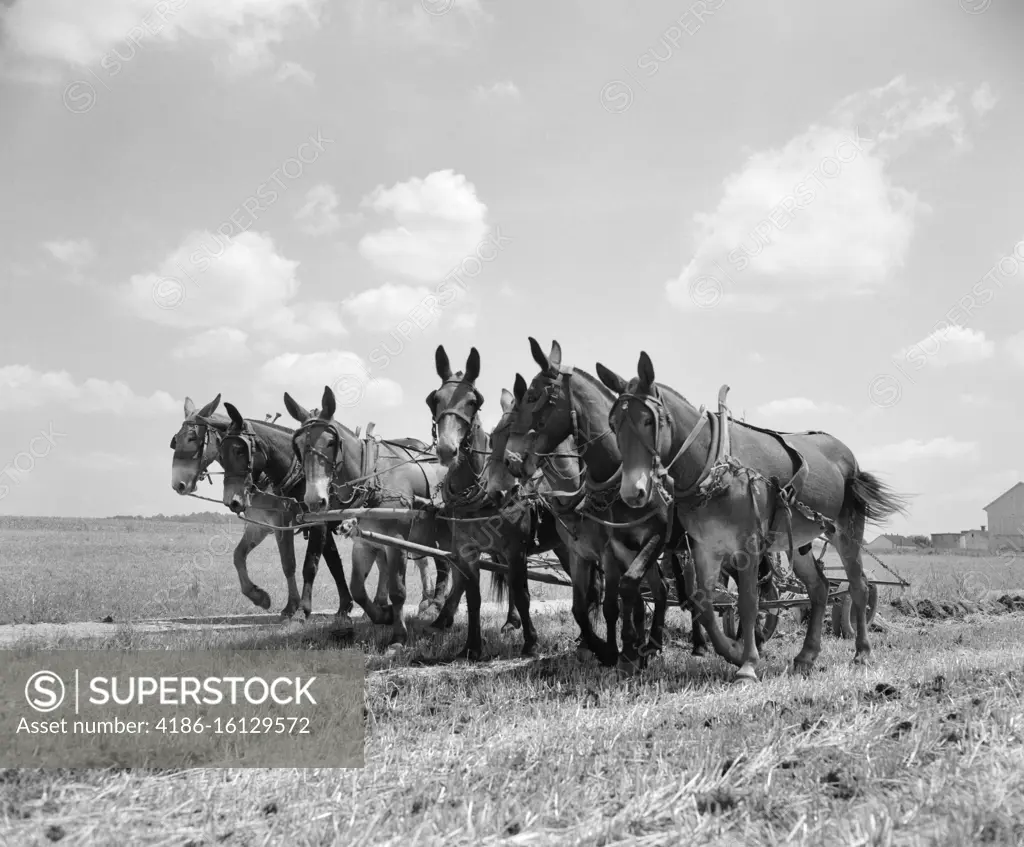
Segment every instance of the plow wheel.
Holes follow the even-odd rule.
[[[846,593],[832,605],[832,631],[835,636],[847,639],[855,637],[856,628],[852,621],[852,600],[850,594]],[[877,609],[878,595],[877,586],[869,581],[867,596],[867,623],[870,624],[874,618]]]
[[[776,608],[768,610],[759,610],[757,620],[757,628],[762,636],[761,644],[768,641],[774,633],[778,625],[780,609]],[[741,634],[738,608],[734,606],[721,613],[723,633],[732,640],[738,640]],[[761,601],[774,601],[779,599],[779,590],[771,580],[760,586],[759,596]]]

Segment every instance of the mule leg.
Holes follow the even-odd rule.
[[[663,633],[668,604],[668,589],[662,571],[660,561],[656,561],[647,573],[647,579],[654,601],[654,609],[648,638],[642,652],[644,662],[652,656],[661,652],[663,648]]]
[[[687,583],[687,594],[698,609],[698,620],[703,626],[717,654],[736,666],[742,665],[743,659],[739,645],[722,632],[718,616],[714,610],[713,602],[721,571],[722,562],[718,555],[705,550],[703,546],[695,542],[691,548],[694,560],[694,566],[692,575],[687,568],[684,572]]]
[[[326,525],[319,525],[310,528],[302,572],[303,580],[303,585],[300,603],[300,607],[304,615],[308,619],[312,612],[312,593],[319,562],[325,543],[325,535],[329,534]]]
[[[851,619],[856,622],[856,635],[854,664],[870,664],[871,652],[867,626],[867,585],[864,576],[861,547],[864,536],[865,518],[861,514],[840,515],[840,523],[834,536],[836,548],[842,561],[849,583],[849,590],[852,608]]]
[[[523,627],[523,622],[518,609],[517,590],[513,585],[510,572],[509,578],[506,586],[507,592],[507,615],[506,620],[501,629],[502,635],[507,635]],[[524,586],[523,590],[527,592],[526,599],[526,603],[529,604],[528,586]]]
[[[525,543],[520,541],[516,543],[510,543],[503,556],[508,567],[509,575],[509,597],[510,601],[509,620],[513,611],[517,610],[523,631],[524,643],[520,654],[525,657],[536,657],[538,653],[537,647],[538,639],[530,614],[530,599],[528,581],[527,549]]]
[[[828,584],[818,571],[813,558],[813,551],[801,554],[798,550],[794,550],[792,566],[794,572],[804,585],[811,604],[803,646],[794,659],[793,671],[808,674],[821,651],[821,634],[827,606]]]
[[[243,535],[233,553],[233,561],[239,580],[241,592],[255,605],[264,609],[270,609],[271,599],[268,593],[254,584],[248,575],[246,562],[248,554],[254,549],[270,534],[270,530],[252,523],[247,523]]]
[[[591,591],[593,581],[590,572],[597,570],[596,563],[588,560],[574,551],[570,551],[570,571],[573,589],[572,612],[579,627],[583,644],[605,665],[614,664],[615,658],[609,659],[607,643],[599,638],[594,631],[591,619],[592,600]]]
[[[707,654],[708,647],[699,618],[699,610],[691,605],[691,596],[688,592],[683,572],[683,560],[681,555],[674,553],[670,553],[670,560],[676,587],[680,607],[684,610],[689,612],[691,617],[691,630],[692,656],[703,656]]]
[[[326,528],[323,549],[323,557],[331,574],[335,581],[339,596],[339,605],[336,617],[345,618],[349,616],[353,608],[353,601],[345,575],[342,560],[333,535],[328,527]]]
[[[352,584],[351,589],[353,598],[373,624],[380,625],[390,625],[392,621],[389,609],[382,608],[380,604],[370,600],[365,585],[366,579],[377,559],[378,548],[369,545],[364,542],[357,540],[353,543],[352,560]]]
[[[436,619],[429,625],[435,629],[446,629],[451,627],[460,602],[466,589],[466,584],[469,579],[468,573],[472,568],[467,562],[460,558],[452,564],[451,589],[441,606]]]
[[[375,604],[383,608],[388,605],[389,587],[389,574],[388,551],[379,547],[375,548],[375,559],[378,570],[378,580],[374,600]]]
[[[619,587],[621,571],[618,559],[605,544],[601,559],[605,577],[605,590],[602,605],[606,626],[606,643],[603,653],[598,655],[603,665],[614,666],[619,658],[618,639],[619,597]]]
[[[760,552],[755,556],[745,551],[752,545],[748,545],[742,554],[744,561],[735,574],[738,592],[739,627],[742,637],[742,663],[735,675],[736,680],[758,681],[757,666],[760,659],[756,641],[757,621],[759,602],[758,569],[761,557]]]
[[[286,579],[288,594],[287,603],[280,613],[280,619],[287,620],[294,616],[300,605],[300,596],[296,580],[296,564],[294,534],[290,531],[274,532],[280,555],[282,567]]]
[[[419,572],[421,585],[421,599],[418,605],[418,612],[422,613],[431,605],[432,589],[430,585],[428,571],[428,557],[422,556],[414,560]]]
[[[396,548],[391,548],[387,551],[389,584],[389,594],[393,619],[393,634],[389,645],[405,645],[409,639],[404,618],[404,606],[406,598],[406,574],[408,559],[407,554]]]
[[[430,605],[440,609],[446,600],[451,584],[451,563],[446,557],[434,557],[435,572],[436,576],[434,586],[433,596]]]

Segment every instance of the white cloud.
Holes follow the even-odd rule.
[[[86,238],[76,240],[54,241],[44,242],[43,246],[55,259],[72,267],[78,269],[94,261],[96,254],[95,248],[90,240]]]
[[[488,87],[481,85],[477,85],[473,92],[474,97],[477,101],[482,102],[499,99],[520,99],[521,93],[517,86],[511,81],[497,82]]]
[[[455,318],[453,325],[453,329],[466,330],[471,330],[476,327],[479,317],[477,313],[460,313]]]
[[[293,79],[303,84],[311,86],[315,83],[315,74],[299,64],[294,62],[287,61],[280,64],[275,74],[275,80],[282,83]]]
[[[275,407],[281,405],[283,392],[288,391],[299,403],[308,407],[318,407],[325,385],[331,385],[340,404],[336,417],[344,421],[346,408],[366,403],[382,407],[393,407],[401,404],[403,397],[401,386],[392,380],[376,376],[359,356],[349,351],[328,350],[309,354],[287,353],[278,356],[265,363],[258,372],[256,383],[261,400],[272,403]]]
[[[390,49],[427,47],[445,52],[458,51],[468,47],[481,25],[490,21],[491,17],[483,10],[480,0],[420,0],[416,3],[405,0],[348,0],[343,7],[349,18],[354,34],[360,43],[379,41],[388,45]]]
[[[486,206],[478,200],[474,186],[464,176],[449,169],[431,173],[425,178],[414,178],[387,188],[379,186],[361,202],[380,214],[391,214],[396,226],[365,235],[359,243],[359,252],[379,270],[403,275],[420,282],[439,281],[458,264],[476,252],[490,229],[486,222]]]
[[[499,295],[506,297],[514,297],[517,293],[516,289],[510,285],[506,283],[502,283],[499,289]]]
[[[43,65],[64,64],[82,67],[97,66],[101,75],[126,62],[151,43],[175,44],[189,39],[217,42],[229,48],[228,63],[233,70],[249,70],[271,61],[270,46],[281,42],[297,21],[317,26],[325,0],[221,0],[215,3],[174,0],[159,5],[151,0],[91,0],[87,3],[76,0],[14,0],[7,8],[0,10],[0,23],[5,31],[7,44],[28,61]]]
[[[1004,351],[1015,364],[1024,367],[1024,331],[1004,339],[1003,346]]]
[[[997,99],[988,82],[984,82],[972,93],[971,100],[971,105],[979,115],[983,115],[993,109],[997,103]]]
[[[327,183],[314,186],[307,192],[303,206],[296,212],[295,219],[303,231],[312,236],[326,235],[346,227],[352,226],[361,221],[364,216],[360,213],[346,213],[342,216],[338,212],[340,202],[334,188]]]
[[[772,401],[757,408],[757,414],[766,417],[775,417],[796,416],[808,414],[825,414],[846,411],[843,406],[826,402],[821,403],[802,397],[794,397]]]
[[[343,305],[346,312],[352,314],[362,328],[371,331],[385,331],[394,327],[396,323],[409,318],[412,312],[423,305],[425,299],[431,294],[431,290],[425,286],[396,285],[388,283],[379,287],[363,291],[346,300]]]
[[[298,263],[279,254],[268,235],[248,231],[229,239],[209,232],[193,233],[152,272],[135,275],[121,291],[123,298],[138,316],[163,325],[194,329],[234,328],[259,338],[265,347],[281,342],[295,343],[339,336],[345,332],[336,304],[319,302],[295,303],[300,284],[296,274]]]
[[[747,360],[753,364],[761,364],[765,361],[765,357],[759,352],[755,351],[748,353]]]
[[[926,360],[940,367],[955,364],[968,364],[983,361],[992,357],[995,351],[995,343],[987,339],[983,331],[953,325],[935,330],[916,344],[898,351],[896,355],[909,361]]]
[[[882,87],[852,95],[839,102],[824,122],[814,124],[778,148],[751,153],[743,167],[724,179],[722,195],[715,210],[694,215],[693,254],[678,277],[665,284],[669,301],[681,310],[697,310],[709,284],[717,288],[718,307],[762,311],[772,310],[788,299],[820,299],[832,296],[867,294],[886,284],[906,259],[918,216],[930,210],[912,191],[895,184],[889,170],[894,159],[910,148],[944,134],[959,148],[964,147],[966,120],[954,89],[920,93],[900,77]]]
[[[966,392],[960,394],[959,398],[961,403],[980,408],[990,407],[993,401],[989,395]]]
[[[156,391],[148,397],[136,394],[123,382],[91,378],[79,383],[66,371],[53,371],[41,372],[27,365],[0,366],[0,410],[16,411],[52,404],[61,404],[73,411],[85,413],[100,412],[138,416],[157,415],[180,411],[179,404],[165,391]]]
[[[247,345],[248,334],[232,327],[218,327],[200,333],[187,339],[172,351],[172,356],[177,359],[213,359],[223,361],[236,361],[245,357],[249,351]]]
[[[966,442],[947,436],[924,441],[917,439],[909,439],[899,442],[869,449],[858,455],[858,463],[863,468],[884,467],[894,464],[931,459],[958,459],[976,455],[978,445],[974,442]]]

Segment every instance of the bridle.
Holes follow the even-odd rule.
[[[194,461],[196,466],[195,477],[195,486],[205,478],[209,478],[208,468],[219,456],[220,443],[217,444],[217,449],[209,460],[204,461],[209,444],[212,428],[204,421],[197,419],[190,421],[184,421],[183,426],[186,435],[190,433],[195,435],[198,445],[195,452],[191,452],[185,449],[179,449],[177,445],[178,439],[178,432],[173,436],[170,442],[170,446],[173,451],[172,462],[189,462]]]
[[[267,455],[261,444],[247,423],[239,432],[225,434],[219,447],[222,455],[228,444],[238,443],[244,446],[246,454],[246,467],[244,472],[229,472],[225,464],[224,479],[225,485],[238,480],[242,481],[247,507],[251,489],[255,486],[255,480],[263,473],[268,461]]]
[[[302,423],[292,435],[292,446],[294,454],[300,463],[304,465],[306,455],[311,454],[320,459],[329,473],[329,488],[335,491],[342,486],[338,484],[337,477],[344,458],[344,441],[339,424],[332,419],[328,420],[315,416]],[[333,455],[329,455],[315,445],[312,433],[315,428],[321,428],[330,432],[333,436]],[[301,435],[306,438],[304,448],[300,449],[298,442]]]
[[[657,385],[652,384],[650,392],[642,395],[626,391],[618,397],[609,412],[608,422],[609,428],[618,437],[620,419],[624,417],[639,442],[651,457],[650,469],[655,489],[667,505],[676,497],[686,496],[700,484],[707,473],[703,471],[694,484],[678,490],[675,484],[670,478],[670,470],[689,449],[710,419],[703,404],[698,411],[698,420],[679,449],[667,464],[663,463],[661,455],[661,445],[664,428],[671,425],[671,418],[666,408]],[[654,430],[652,444],[648,444],[643,434],[628,412],[631,402],[640,402],[650,411],[654,420]]]
[[[452,416],[466,424],[466,431],[458,446],[457,454],[459,458],[472,453],[472,443],[481,426],[478,415],[474,415],[472,419],[460,409],[455,407],[449,407],[434,415],[432,422],[432,448],[436,447],[438,435],[438,426],[445,416]],[[442,382],[441,389],[448,385],[456,385],[467,384],[460,378],[453,378]],[[472,389],[479,399],[479,392],[473,387]]]

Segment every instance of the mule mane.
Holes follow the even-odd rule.
[[[613,404],[618,397],[609,389],[596,377],[584,370],[577,367],[572,367],[572,373],[581,377],[589,384],[597,390],[610,404]]]
[[[690,406],[694,406],[688,399],[675,389],[667,385],[660,383],[656,383],[656,384],[660,390],[673,396],[677,399]]]

